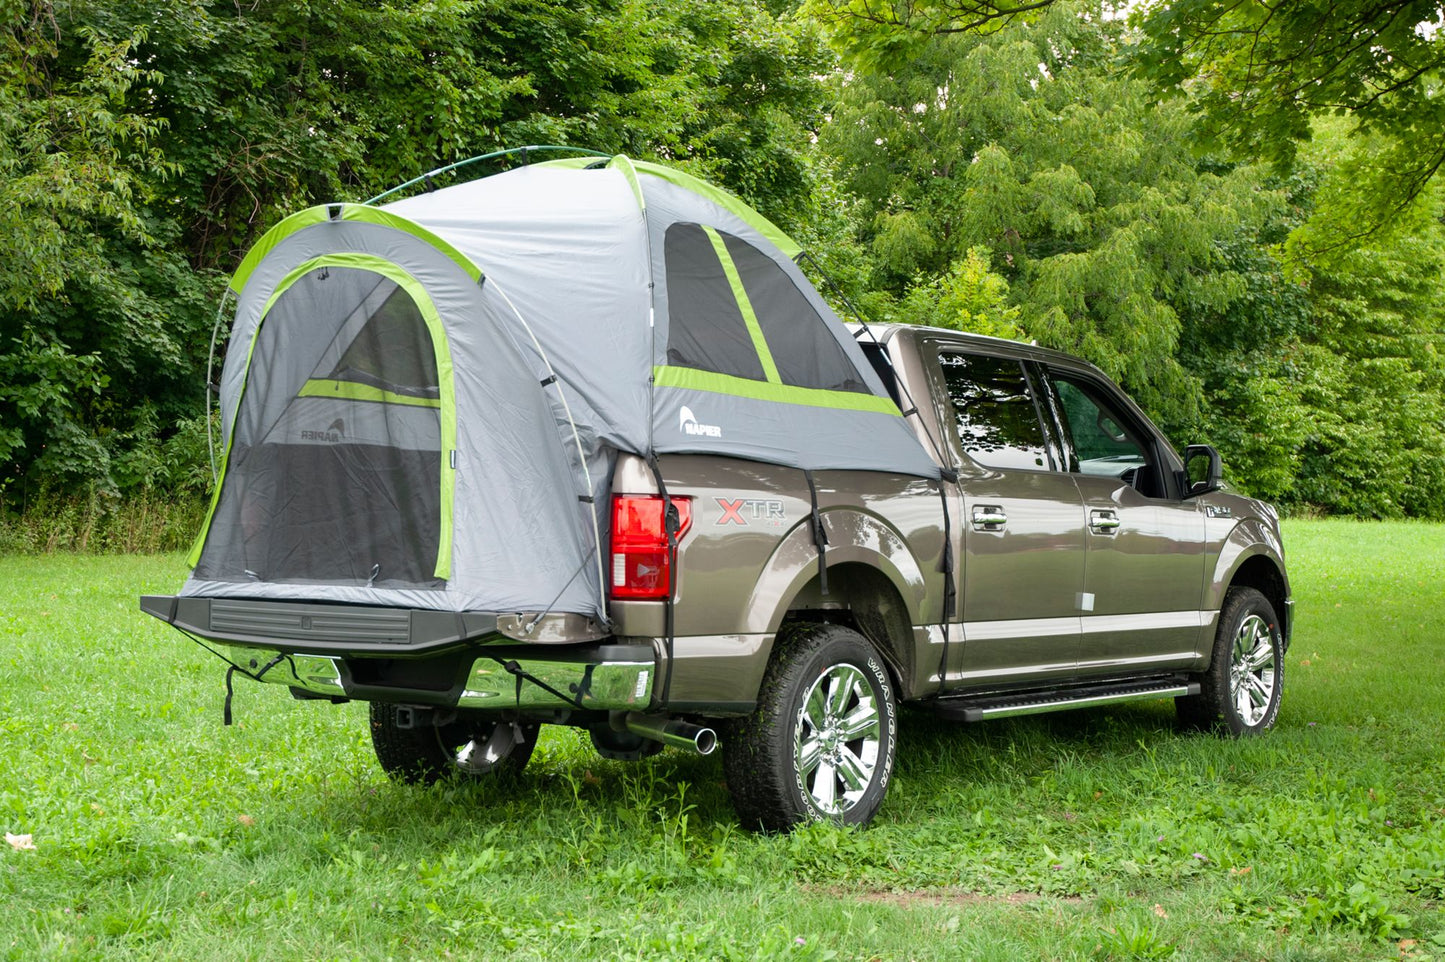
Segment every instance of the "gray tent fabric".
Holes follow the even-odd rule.
[[[851,336],[779,245],[788,239],[735,199],[669,170],[619,159],[611,163],[545,162],[377,207],[334,205],[294,214],[263,238],[232,280],[238,303],[221,380],[224,473],[183,594],[360,603],[461,611],[578,613],[604,619],[608,484],[616,453],[706,452],[812,469],[872,470],[934,478],[940,473]]]

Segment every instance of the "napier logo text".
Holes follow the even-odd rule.
[[[719,426],[700,423],[688,406],[682,406],[680,412],[680,430],[684,433],[691,436],[701,436],[719,438],[723,435]]]
[[[320,441],[331,443],[337,443],[345,439],[345,428],[343,419],[339,418],[331,423],[325,431],[309,430],[302,430],[300,434],[303,440]]]

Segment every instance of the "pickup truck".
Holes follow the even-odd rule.
[[[1225,490],[1212,449],[1188,449],[1198,480],[1136,405],[1091,364],[1036,346],[928,328],[891,327],[864,348],[898,397],[917,399],[916,425],[952,477],[942,504],[935,484],[878,472],[817,472],[811,493],[795,472],[728,457],[677,454],[659,459],[664,488],[679,517],[670,553],[658,478],[640,457],[620,456],[612,482],[612,628],[607,636],[579,617],[501,620],[476,639],[438,624],[432,655],[395,659],[366,644],[226,636],[185,611],[198,601],[146,598],[144,608],[198,635],[223,635],[211,643],[230,661],[305,698],[369,699],[375,751],[383,769],[404,780],[514,772],[527,763],[542,723],[585,727],[605,757],[639,760],[669,744],[707,754],[720,742],[728,785],[744,824],[780,831],[811,817],[866,823],[884,799],[897,750],[897,704],[923,702],[944,716],[970,721],[1143,699],[1174,698],[1182,722],[1244,736],[1271,728],[1279,709],[1291,604],[1276,513],[1269,505]],[[938,569],[945,545],[958,561],[951,576]],[[825,549],[819,554],[812,522],[815,496]]]
[[[883,804],[898,750],[898,704],[910,701],[963,721],[1172,697],[1182,723],[1238,736],[1269,730],[1279,710],[1292,603],[1276,511],[1226,489],[1217,452],[1203,444],[1178,454],[1139,408],[1093,365],[1035,345],[920,327],[844,328],[794,267],[785,236],[738,202],[661,167],[589,159],[499,175],[486,204],[462,205],[445,190],[386,206],[336,205],[292,215],[238,271],[238,321],[222,387],[226,467],[182,593],[141,598],[141,606],[222,657],[232,675],[288,687],[295,698],[369,702],[372,740],[382,769],[401,781],[514,775],[529,762],[542,724],[585,728],[602,756],[635,761],[672,746],[708,755],[719,746],[729,788],[744,826],[779,832],[812,818],[866,824]],[[614,243],[569,245],[568,278],[530,241],[508,253],[508,233],[458,232],[479,254],[447,244],[425,226],[525,202],[615,233]],[[619,325],[580,324],[548,334],[546,295],[597,299],[616,276],[613,301],[565,316],[644,317],[636,342],[620,342]],[[647,218],[675,209],[626,271],[617,265],[640,205]],[[643,364],[632,394],[605,364]],[[585,220],[605,190],[620,213]],[[506,335],[479,343],[480,317]],[[806,328],[815,341],[783,351]],[[466,381],[466,364],[490,365]]]

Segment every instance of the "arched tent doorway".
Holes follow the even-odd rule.
[[[507,297],[450,244],[404,218],[355,204],[302,211],[273,229],[236,273],[237,312],[222,377],[224,454],[218,490],[191,559],[196,568],[183,594],[244,598],[309,599],[448,610],[533,611],[545,606],[591,615],[602,613],[589,483],[567,421],[548,392],[545,360],[517,334]]]

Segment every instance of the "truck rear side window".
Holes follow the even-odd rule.
[[[1046,470],[1050,467],[1038,411],[1022,365],[1015,360],[941,352],[939,358],[948,394],[953,407],[959,439],[966,454],[984,466],[1006,469]]]
[[[903,410],[904,406],[901,398],[894,369],[887,356],[886,349],[882,344],[871,341],[859,341],[858,344],[874,371],[883,383],[891,399]]]

